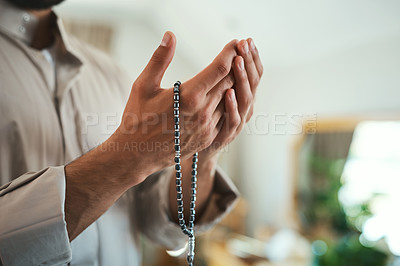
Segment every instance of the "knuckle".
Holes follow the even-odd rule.
[[[219,62],[217,65],[217,70],[220,75],[224,76],[228,75],[228,74],[230,70],[230,69],[226,63],[224,62]]]
[[[232,116],[231,124],[232,128],[236,128],[240,125],[241,121],[241,119],[239,115],[238,114],[236,115],[233,117]]]
[[[198,93],[193,93],[192,91],[192,93],[184,95],[185,96],[181,98],[182,106],[184,109],[191,110],[197,110],[199,106],[201,103],[201,95]]]
[[[244,105],[246,106],[250,106],[251,105],[253,100],[253,97],[250,93],[246,95],[243,100],[244,101]]]
[[[234,84],[235,81],[233,76],[231,75],[227,75],[224,79],[224,88],[231,88]]]
[[[252,80],[252,82],[253,86],[257,86],[259,84],[260,78],[257,74]]]
[[[224,46],[224,49],[235,49],[235,48],[239,42],[239,41],[238,39],[234,39],[228,43]]]
[[[237,116],[233,117],[230,123],[231,123],[230,126],[232,128],[237,128],[240,124],[242,120],[238,114]]]

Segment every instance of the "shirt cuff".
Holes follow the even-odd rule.
[[[170,250],[178,250],[184,248],[187,242],[187,236],[183,234],[179,225],[169,216],[171,215],[169,203],[169,188],[170,180],[173,176],[174,168],[170,167],[147,178],[145,182],[138,186],[135,196],[135,204],[137,204],[137,212],[136,216],[142,231],[152,242],[160,244]],[[197,235],[209,229],[221,220],[234,206],[238,199],[239,193],[236,187],[226,174],[218,167],[215,176],[213,189],[207,206],[201,217],[195,225],[195,231]]]
[[[65,221],[64,210],[65,194],[66,188],[64,166],[50,167],[34,173],[27,173],[0,188],[0,255],[3,265],[35,265],[44,264],[59,265],[66,264],[71,260],[72,254]]]

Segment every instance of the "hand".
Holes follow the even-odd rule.
[[[196,208],[197,208],[196,214],[199,218],[205,209],[210,194],[213,188],[215,171],[219,154],[218,151],[235,139],[242,129],[252,116],[256,89],[262,76],[263,68],[257,50],[252,39],[241,40],[237,45],[238,55],[234,59],[230,75],[234,75],[235,82],[234,89],[227,87],[224,92],[224,96],[219,103],[219,106],[225,106],[224,116],[221,117],[217,125],[217,129],[223,128],[218,133],[212,144],[199,153],[198,172],[198,188]],[[175,182],[170,182],[170,203],[171,215],[178,221],[176,216],[177,210],[175,195]],[[183,177],[190,176],[192,160],[189,158],[182,161]],[[191,183],[190,178],[183,178],[183,191],[190,191]],[[189,208],[188,207],[188,201],[183,209],[187,218]]]
[[[172,129],[173,123],[173,88],[165,89],[160,87],[161,80],[173,57],[176,43],[174,35],[167,31],[161,44],[142,73],[134,83],[123,116],[121,125],[107,141],[69,164],[65,166],[66,184],[65,216],[69,236],[71,241],[101,215],[129,188],[141,182],[149,175],[168,166],[172,165],[174,154],[173,132],[168,132],[165,124]],[[221,103],[225,91],[233,86],[233,76],[229,74],[233,60],[237,54],[236,47],[238,42],[234,40],[227,45],[211,64],[197,75],[181,85],[181,113],[184,117],[186,122],[181,129],[182,135],[181,152],[184,157],[188,157],[210,145],[219,132],[217,124],[224,115],[224,107]],[[167,114],[166,121],[163,120]]]
[[[139,151],[130,149],[118,153],[119,168],[126,166],[130,174],[124,175],[132,185],[139,183],[152,173],[171,165],[175,154],[173,132],[167,130],[173,128],[173,88],[165,89],[160,87],[161,80],[173,57],[176,43],[173,33],[167,32],[164,36],[162,43],[155,52],[147,66],[132,86],[132,90],[125,109],[120,127],[106,143],[117,142],[119,147],[124,147],[133,143],[135,145],[140,144],[143,148]],[[184,120],[181,127],[181,154],[184,159],[196,152],[202,150],[210,145],[219,134],[220,129],[217,125],[223,116],[225,107],[221,101],[224,97],[225,91],[233,86],[233,74],[229,74],[234,59],[237,54],[236,46],[238,41],[234,40],[226,45],[222,51],[211,64],[193,78],[181,85],[181,96],[180,117]]]
[[[218,125],[222,127],[218,135],[210,146],[200,152],[199,157],[204,159],[198,161],[200,163],[209,160],[217,160],[218,155],[218,151],[234,140],[241,131],[246,123],[249,121],[253,114],[255,95],[256,91],[263,73],[263,68],[258,51],[252,39],[248,38],[247,40],[242,40],[237,44],[238,54],[234,59],[234,62],[232,66],[235,82],[234,89],[227,89],[223,100],[225,107],[225,113]]]

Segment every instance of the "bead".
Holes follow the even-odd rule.
[[[189,237],[191,234],[191,233],[186,227],[184,230],[184,234],[188,235]]]
[[[181,82],[177,81],[174,85],[173,92],[174,92],[173,97],[174,101],[173,105],[174,109],[173,111],[174,117],[174,142],[175,158],[174,158],[176,174],[176,187],[177,195],[178,215],[178,219],[180,227],[182,231],[185,235],[189,236],[189,251],[187,257],[188,265],[193,266],[194,258],[194,246],[195,242],[194,235],[195,207],[197,182],[197,171],[198,153],[193,154],[192,162],[191,193],[190,211],[190,215],[189,219],[188,226],[186,226],[183,212],[184,208],[183,206],[182,181],[181,163],[180,156],[181,156],[180,149],[181,151],[180,142],[180,128],[179,121],[180,123],[179,112],[180,88]]]

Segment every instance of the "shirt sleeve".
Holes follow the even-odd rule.
[[[0,258],[3,265],[40,265],[44,264],[55,265],[65,265],[71,260],[72,256],[64,215],[65,189],[66,188],[64,166],[50,167],[34,173],[27,173],[0,188]]]
[[[165,247],[170,250],[178,250],[184,248],[188,239],[182,232],[179,225],[170,217],[171,213],[169,203],[169,182],[173,175],[173,168],[168,168],[152,175],[136,188],[134,199],[136,208],[136,221],[143,234],[153,242]],[[213,189],[207,206],[204,212],[200,218],[195,224],[195,231],[197,235],[211,228],[223,218],[234,206],[239,197],[239,192],[233,183],[225,173],[218,167],[215,176]]]

